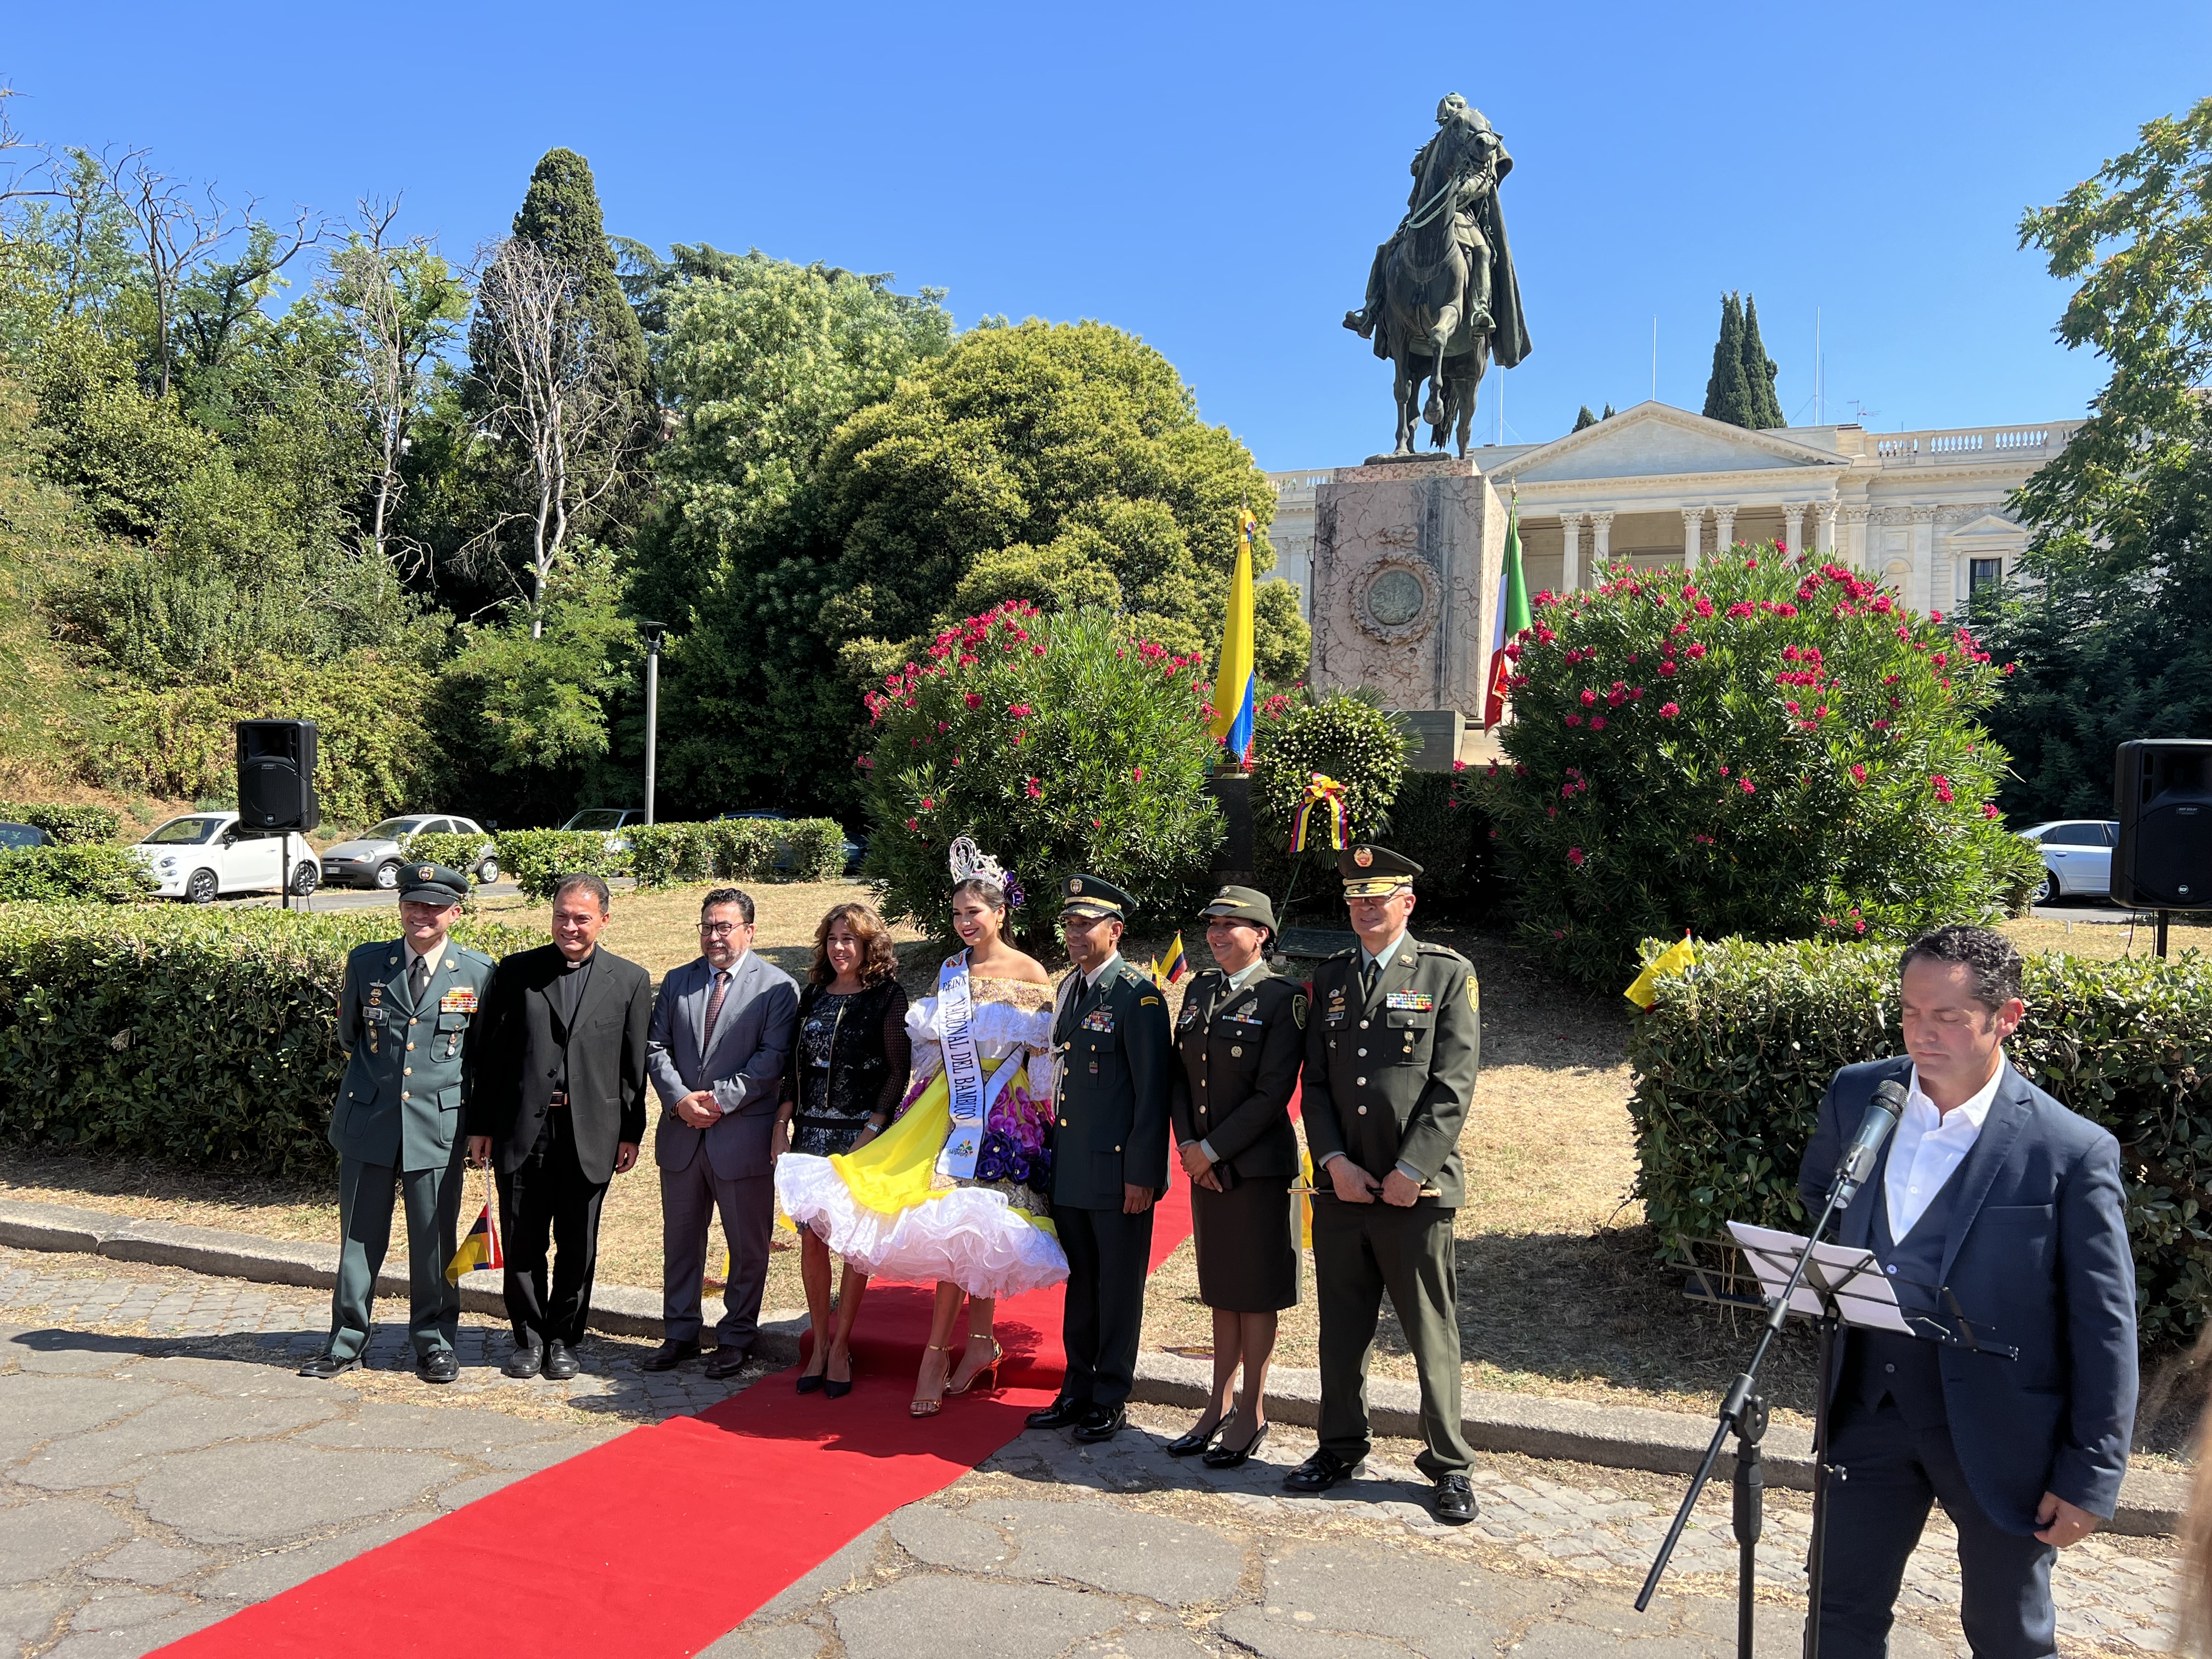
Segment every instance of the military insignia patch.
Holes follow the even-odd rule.
[[[1433,1011],[1434,999],[1430,994],[1413,992],[1394,992],[1386,994],[1386,1006],[1392,1010],[1422,1012]]]
[[[1080,894],[1083,890],[1083,883],[1080,878],[1070,878],[1068,884],[1069,891],[1073,894]]]
[[[434,866],[425,865],[418,867],[417,879],[427,882],[433,879],[435,872]]]
[[[1471,1010],[1480,1013],[1480,997],[1478,979],[1474,974],[1466,976],[1466,994]]]
[[[1374,854],[1370,848],[1363,846],[1355,849],[1352,855],[1354,864],[1363,869],[1370,867],[1374,860]]]
[[[476,1012],[478,1001],[477,994],[475,990],[465,988],[444,993],[440,998],[439,1009],[440,1013],[455,1013],[471,1014]]]
[[[1295,1025],[1300,1030],[1304,1030],[1307,1024],[1310,1007],[1310,998],[1303,994],[1294,994],[1291,1007]]]
[[[1139,1006],[1160,1006],[1162,999],[1154,995],[1145,995],[1140,997]]]
[[[1099,1032],[1111,1032],[1115,1029],[1113,1012],[1110,1008],[1099,1008],[1085,1016],[1081,1023],[1083,1030]]]

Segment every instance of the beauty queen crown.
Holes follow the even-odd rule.
[[[963,836],[953,840],[950,851],[951,870],[956,884],[976,878],[1000,887],[1007,894],[1009,908],[1019,908],[1024,901],[1024,894],[1015,875],[983,851],[971,837]]]

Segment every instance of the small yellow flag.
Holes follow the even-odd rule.
[[[1691,939],[1686,936],[1657,956],[1623,993],[1626,999],[1639,1008],[1648,1012],[1656,1001],[1656,982],[1662,976],[1688,968],[1695,962]]]

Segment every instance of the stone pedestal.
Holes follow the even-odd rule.
[[[1394,710],[1456,710],[1473,722],[1480,720],[1503,562],[1506,511],[1474,461],[1436,456],[1405,461],[1379,461],[1341,471],[1316,489],[1311,684],[1322,690],[1372,687]]]
[[[1212,876],[1216,884],[1253,884],[1255,865],[1254,814],[1250,793],[1251,778],[1248,773],[1216,772],[1207,781],[1206,788],[1221,810],[1224,825],[1224,839],[1215,856]]]

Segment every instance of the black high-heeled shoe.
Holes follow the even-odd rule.
[[[826,1370],[823,1376],[823,1391],[829,1399],[841,1399],[850,1394],[854,1386],[853,1364],[848,1353],[848,1376],[842,1381],[827,1377]]]
[[[818,1373],[803,1373],[796,1378],[795,1384],[797,1392],[802,1395],[810,1394],[823,1389],[826,1379],[826,1371]]]
[[[1227,1469],[1242,1467],[1267,1437],[1271,1424],[1262,1423],[1243,1449],[1231,1449],[1224,1446],[1218,1446],[1206,1452],[1201,1459],[1204,1466],[1211,1468]]]
[[[1170,1456],[1181,1458],[1208,1451],[1216,1443],[1224,1423],[1218,1422],[1202,1432],[1194,1429],[1168,1443],[1164,1449]]]

